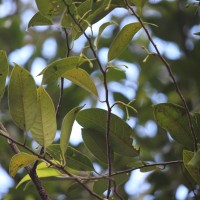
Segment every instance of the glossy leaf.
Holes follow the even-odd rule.
[[[33,126],[30,131],[31,131],[32,137],[42,146],[46,148],[48,146],[52,143],[55,137],[57,125],[56,124],[56,117],[54,105],[51,99],[51,98],[42,86],[38,88],[38,106],[36,110],[37,110],[37,114],[35,122]]]
[[[93,81],[89,75],[86,71],[80,68],[74,68],[76,69],[69,70],[62,75],[62,77],[63,77],[71,81],[75,84],[81,87],[87,91],[93,94],[98,97],[98,93],[95,85]]]
[[[89,129],[83,128],[82,131],[82,137],[85,145],[90,152],[92,154],[100,161],[106,164],[107,164],[107,157],[106,144],[106,140],[105,136],[100,133],[97,131],[93,129]]]
[[[9,70],[9,66],[7,56],[5,51],[1,50],[0,51],[0,102],[4,94],[6,79],[8,75]]]
[[[37,12],[31,19],[28,24],[28,28],[32,27],[33,26],[43,26],[52,25],[52,21],[47,18],[39,12]]]
[[[62,177],[63,175],[63,174],[59,172],[59,171],[54,168],[50,167],[50,164],[48,167],[48,164],[43,162],[39,164],[36,169],[37,175],[40,178],[58,177]],[[31,179],[29,175],[27,173],[27,175],[23,177],[17,185],[16,188],[17,188],[25,182],[30,181]]]
[[[199,169],[200,168],[189,165],[189,163],[193,157],[194,156],[194,152],[189,151],[185,150],[183,152],[183,159],[184,165],[187,170],[194,180],[199,184],[200,184],[200,180]]]
[[[42,84],[46,84],[56,80],[63,75],[66,71],[71,70],[76,67],[80,66],[83,63],[87,61],[87,60],[81,57],[77,56],[72,56],[74,57],[70,57],[58,60],[48,65],[46,68],[42,70],[39,75],[43,75],[43,77]]]
[[[63,157],[64,158],[65,153],[67,149],[69,143],[69,139],[71,134],[72,128],[73,125],[75,120],[78,113],[83,107],[84,106],[79,106],[81,107],[76,107],[71,110],[71,111],[66,114],[62,122],[61,132],[60,141],[60,146]]]
[[[9,174],[13,177],[15,176],[18,170],[27,166],[34,162],[34,161],[39,160],[37,156],[32,155],[25,153],[21,152],[21,153],[15,155],[11,158],[9,168]]]
[[[192,148],[193,144],[192,138],[189,126],[188,119],[185,112],[184,108],[181,107],[177,105],[169,103],[163,103],[154,106],[154,112],[155,118],[158,123],[160,126],[168,131],[174,140],[188,148]]]
[[[15,66],[11,73],[9,87],[8,86],[9,98],[9,109],[13,120],[19,128],[23,129],[26,133],[31,128],[35,120],[36,115],[37,99],[37,93],[35,81],[28,71],[16,64],[15,65]]]
[[[124,26],[114,39],[110,46],[110,48],[108,54],[108,61],[110,61],[116,58],[122,54],[125,49],[126,51],[126,49],[130,44],[133,37],[140,29],[141,28],[141,24],[138,22],[134,23],[131,23]]]
[[[101,195],[107,190],[108,184],[108,179],[102,179],[94,183],[93,187],[93,191],[98,194]],[[124,183],[129,179],[129,175],[125,174],[122,174],[118,175],[111,177],[114,179],[116,186],[119,186]],[[113,184],[112,185],[113,187]]]
[[[140,153],[132,146],[133,141],[132,136],[134,136],[134,133],[131,127],[125,122],[120,118],[113,114],[111,114],[110,125],[110,134],[112,147],[113,151],[119,154],[132,157],[132,156],[136,156]],[[90,108],[92,109],[87,109],[80,111],[78,115],[76,120],[81,126],[85,128],[92,129],[100,133],[105,137],[106,131],[107,111],[102,109],[94,108]]]
[[[98,44],[101,37],[102,33],[108,26],[113,25],[117,25],[117,23],[113,22],[107,22],[105,23],[100,26],[98,34],[95,41],[95,45],[98,50]]]

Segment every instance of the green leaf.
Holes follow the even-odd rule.
[[[111,44],[108,54],[108,61],[110,61],[116,58],[122,54],[125,49],[129,46],[134,35],[140,30],[141,26],[142,25],[138,22],[134,23],[133,23],[125,25],[117,35],[114,39],[112,43]]]
[[[37,112],[35,108],[37,107],[37,90],[35,82],[33,78],[28,71],[21,67],[16,64],[15,65],[15,66],[11,73],[9,87],[8,87],[9,109],[13,120],[19,128],[23,129],[26,133],[31,128],[35,120],[35,119]]]
[[[161,103],[163,104],[154,105],[154,112],[155,118],[158,123],[160,126],[168,131],[173,139],[186,147],[191,148],[193,147],[193,143],[191,134],[190,130],[187,116],[184,108],[174,104],[168,103]]]
[[[142,14],[142,10],[146,2],[146,0],[131,0],[131,4],[132,3],[136,6],[138,10],[140,15]]]
[[[95,41],[95,45],[98,50],[98,44],[101,37],[102,32],[106,29],[104,28],[106,28],[111,25],[117,25],[117,23],[115,22],[108,22],[104,23],[100,26],[98,34]]]
[[[52,25],[52,21],[47,18],[39,12],[37,12],[31,19],[28,24],[28,28],[32,27],[33,26],[43,26]]]
[[[9,65],[7,57],[6,52],[2,50],[0,50],[0,102],[4,94],[6,79],[8,75],[9,69]]]
[[[64,73],[62,76],[63,77],[71,81],[75,84],[81,87],[87,91],[93,94],[98,97],[98,93],[95,85],[93,81],[89,75],[86,71],[80,68],[76,68],[71,70],[70,70]]]
[[[200,180],[199,169],[200,168],[189,165],[189,163],[193,157],[194,156],[194,152],[189,151],[185,150],[183,152],[183,159],[184,165],[187,170],[194,180],[199,184],[200,184]]]
[[[18,170],[27,166],[34,162],[35,161],[40,159],[36,156],[21,152],[21,153],[15,155],[11,158],[9,168],[9,174],[13,177],[15,176]]]
[[[119,117],[113,114],[111,114],[110,125],[110,135],[111,139],[110,139],[112,146],[113,151],[119,154],[132,157],[133,156],[138,156],[139,152],[139,151],[135,149],[132,145],[133,141],[132,137],[134,136],[134,133],[131,127]],[[107,112],[106,110],[96,108],[92,108],[90,109],[86,109],[82,111],[80,111],[78,115],[76,120],[81,126],[85,128],[92,129],[100,133],[105,137],[106,132]]]
[[[65,166],[75,170],[80,171],[94,171],[94,169],[92,163],[87,156],[86,156],[79,151],[69,146],[68,146],[67,150],[65,153],[65,158],[67,165]],[[52,144],[47,148],[47,152],[56,160],[59,161],[62,159],[61,156],[61,149],[59,144]]]
[[[68,167],[75,170],[80,171],[95,171],[93,166],[92,163],[87,156],[83,154],[79,151],[71,147],[69,147],[68,146],[67,151],[65,155],[65,158],[67,162],[67,167]]]
[[[42,14],[43,15],[48,18],[51,19],[53,16],[58,15],[63,13],[61,12],[63,12],[65,8],[65,3],[64,5],[63,1],[59,0],[36,0],[36,4],[38,8],[38,9]]]
[[[36,169],[37,175],[40,178],[58,177],[62,177],[63,175],[63,174],[59,172],[59,171],[54,168],[50,167],[50,165],[44,162],[43,162],[39,164]],[[16,189],[25,182],[30,181],[31,179],[29,175],[28,174],[22,178],[18,184],[17,183]]]
[[[157,166],[146,166],[148,167],[141,168],[140,171],[141,172],[148,172],[159,169]],[[148,164],[147,162],[146,164]],[[144,165],[144,164],[143,163],[143,165]]]
[[[200,32],[196,32],[196,33],[193,34],[196,35],[200,36]]]
[[[62,122],[61,132],[60,141],[60,146],[63,157],[64,158],[65,153],[67,149],[69,143],[69,139],[71,134],[72,128],[73,125],[75,120],[78,113],[84,106],[79,106],[81,107],[76,107],[71,110],[71,111],[66,114]]]
[[[81,57],[77,56],[72,56],[74,57],[70,57],[58,60],[54,62],[49,65],[44,69],[40,73],[39,75],[43,75],[43,77],[42,84],[46,84],[52,82],[56,80],[63,75],[66,71],[71,70],[76,67],[80,66],[83,63],[87,61],[87,60]]]
[[[198,151],[196,152],[194,152],[194,156],[192,158],[188,163],[188,165],[190,165],[194,167],[198,167],[199,169],[200,165],[200,146],[198,143]]]
[[[100,133],[96,130],[92,129],[84,128],[82,130],[82,137],[85,145],[90,152],[95,157],[100,161],[106,164],[107,164],[107,158],[106,143],[106,139],[104,135]],[[113,158],[113,155],[112,156]]]
[[[37,114],[35,122],[30,130],[33,138],[42,146],[46,148],[48,146],[52,143],[55,137],[57,125],[56,124],[56,117],[54,105],[51,98],[42,86],[38,88],[38,105],[37,110],[35,107],[35,109],[37,112]]]
[[[93,187],[93,191],[98,194],[101,195],[107,190],[108,184],[108,179],[102,179],[94,183]],[[118,186],[119,186],[124,183],[129,179],[129,175],[125,174],[120,174],[118,175],[117,175],[111,178],[113,178],[117,187]],[[113,188],[113,184],[112,182],[112,186]]]

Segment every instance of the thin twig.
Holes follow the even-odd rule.
[[[28,166],[26,167],[25,168],[25,169],[29,175],[32,181],[37,189],[38,192],[41,198],[41,199],[46,200],[51,200],[51,199],[45,189],[44,186],[43,186],[41,181],[38,177],[36,172],[32,170],[33,169],[29,166]],[[6,138],[7,138],[8,143],[15,154],[21,153],[20,152],[20,151],[16,144],[17,144],[16,141],[14,141],[11,137],[10,139],[10,135],[6,129],[3,125],[4,124],[0,123],[0,130],[4,131],[7,135],[5,135],[0,132],[0,135]],[[20,146],[24,146],[25,145],[20,143]]]
[[[140,23],[144,30],[150,42],[153,46],[157,54],[157,55],[162,62],[166,68],[173,82],[175,89],[183,104],[184,108],[185,109],[188,120],[189,126],[190,128],[193,141],[193,146],[195,153],[197,150],[197,137],[195,132],[194,129],[191,116],[185,98],[184,98],[180,89],[177,83],[170,66],[163,56],[161,54],[157,46],[154,42],[143,22],[136,12],[134,10],[129,4],[127,0],[124,0],[127,7],[137,19]]]
[[[109,95],[107,83],[106,76],[106,70],[104,70],[98,57],[96,52],[94,48],[91,40],[84,30],[80,24],[76,19],[71,12],[69,8],[69,5],[63,0],[64,3],[67,9],[67,11],[70,16],[83,34],[87,40],[89,44],[91,50],[94,56],[95,57],[100,70],[103,76],[106,100],[107,109],[107,113],[106,130],[106,145],[107,151],[108,167],[109,175],[111,178],[112,171],[112,167],[111,152],[110,135],[110,125],[111,109],[109,101]],[[109,178],[108,182],[107,195],[107,199],[109,199],[111,190],[111,184],[112,182]]]

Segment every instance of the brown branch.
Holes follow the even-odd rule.
[[[51,199],[45,189],[44,186],[43,186],[41,181],[38,177],[35,171],[34,172],[30,166],[29,166],[25,167],[25,168],[36,188],[41,198],[41,199],[45,200],[49,200]],[[17,146],[16,144],[18,144],[14,140],[10,138],[10,135],[6,129],[3,125],[4,124],[0,123],[0,130],[4,131],[7,135],[5,135],[0,132],[0,135],[6,138],[7,138],[8,143],[15,154],[21,153],[20,152],[20,151]],[[21,144],[21,146],[24,146],[24,144]]]
[[[127,7],[137,19],[143,28],[150,42],[153,46],[157,54],[157,55],[162,62],[166,68],[168,72],[170,77],[171,77],[173,83],[176,91],[179,97],[183,104],[188,119],[188,123],[191,131],[191,135],[193,140],[193,146],[195,153],[197,150],[197,137],[195,132],[194,129],[191,116],[185,99],[177,83],[170,66],[163,56],[161,54],[157,46],[154,42],[143,22],[136,12],[134,10],[130,5],[127,0],[124,0]]]
[[[100,70],[103,76],[103,80],[105,91],[106,100],[105,100],[107,107],[107,113],[106,130],[106,143],[107,153],[108,167],[109,175],[111,178],[112,171],[112,167],[111,152],[110,135],[110,125],[111,109],[109,101],[109,95],[107,83],[106,77],[107,71],[106,69],[104,70],[99,59],[91,41],[90,37],[86,34],[84,30],[80,24],[76,19],[71,12],[69,8],[69,5],[63,0],[64,3],[67,9],[67,11],[70,16],[83,34],[87,40],[89,44],[91,50],[96,60]],[[107,198],[108,200],[110,195],[111,189],[111,182],[112,182],[109,178],[108,182],[108,186],[107,190],[108,190],[107,194]]]

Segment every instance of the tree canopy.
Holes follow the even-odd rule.
[[[33,1],[15,0],[6,1],[2,0],[0,4],[0,101],[0,165],[12,178],[14,183],[6,193],[2,194],[2,199],[68,199],[72,200],[83,199],[163,199],[199,199],[200,193],[199,189],[200,177],[199,173],[200,117],[199,110],[200,90],[199,67],[200,59],[199,52],[200,48],[199,1],[135,0],[102,0],[98,1],[90,0],[37,0]],[[71,142],[71,132],[76,136],[76,130],[81,132],[82,140],[76,145]],[[142,173],[145,187],[139,186],[139,179]],[[183,198],[178,196],[182,187],[186,193]],[[138,185],[136,191],[130,191],[131,185]],[[80,131],[75,123],[80,125]]]

